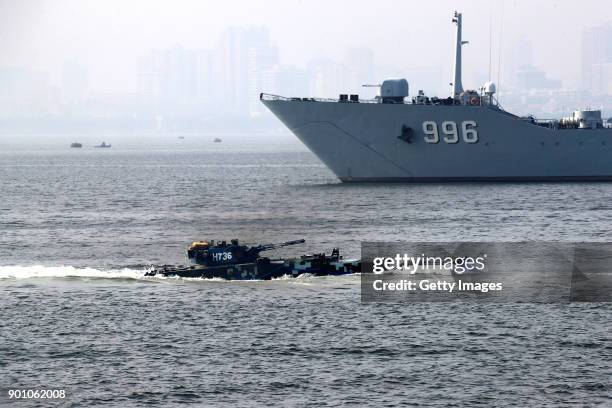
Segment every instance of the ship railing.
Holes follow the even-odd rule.
[[[565,122],[561,120],[557,119],[548,119],[536,118],[532,116],[528,116],[524,117],[519,117],[519,119],[534,125],[555,130],[576,129],[581,129],[578,122]],[[598,128],[612,129],[612,123],[603,122],[603,123],[597,125],[597,129]],[[591,129],[588,127],[584,129]]]
[[[379,103],[379,101],[375,99],[358,99],[358,101],[347,100],[343,100],[332,98],[308,97],[287,97],[273,94],[261,93],[260,96],[260,100],[265,101],[297,101],[314,102],[351,103]]]
[[[551,129],[562,129],[563,127],[558,119],[554,119],[536,118],[531,115],[527,116],[518,118],[532,124],[538,126]]]
[[[305,97],[288,97],[277,95],[264,93],[260,93],[260,100],[265,101],[291,101],[314,102],[343,103],[379,104],[383,103],[394,104],[419,105],[430,105],[435,106],[442,105],[442,103],[416,103],[414,99],[410,101],[407,97],[403,102],[381,102],[380,96],[373,99],[361,99],[355,100],[345,99],[343,100],[335,98]],[[481,104],[480,106],[488,107],[510,115],[515,116],[503,110],[500,105],[496,104]],[[450,105],[453,106],[463,106],[461,105]],[[441,101],[443,100],[439,99],[437,100]]]

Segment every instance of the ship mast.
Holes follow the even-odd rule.
[[[453,93],[452,97],[457,100],[463,89],[461,79],[461,65],[462,45],[469,43],[466,41],[462,41],[462,14],[455,11],[454,17],[452,20],[452,22],[456,23],[456,40],[455,59],[454,74],[453,89]]]

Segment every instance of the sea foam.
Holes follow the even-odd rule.
[[[94,278],[106,278],[111,279],[115,278],[126,279],[141,279],[145,278],[145,273],[150,269],[133,269],[129,268],[113,269],[99,269],[88,267],[60,266],[53,266],[33,265],[31,266],[0,266],[0,279],[17,279],[40,278],[67,278],[71,277]]]

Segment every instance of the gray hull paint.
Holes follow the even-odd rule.
[[[314,153],[343,181],[422,182],[466,181],[612,181],[612,129],[570,129],[554,130],[535,125],[500,110],[483,106],[461,106],[359,103],[345,103],[277,100],[262,100],[264,104]],[[433,121],[439,125],[444,121],[453,121],[459,125],[466,120],[476,121],[479,139],[477,143],[468,144],[461,140],[455,144],[441,142],[435,144],[424,142],[423,121]],[[398,139],[403,125],[410,127],[413,131],[410,143]]]

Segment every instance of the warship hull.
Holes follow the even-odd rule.
[[[343,182],[361,182],[372,181],[385,182],[510,181],[612,181],[612,131],[606,128],[588,129],[552,129],[535,124],[496,108],[487,106],[471,106],[325,102],[279,99],[265,100],[261,101]],[[424,123],[433,123],[438,126],[451,122],[461,131],[461,124],[467,121],[474,124],[473,128],[477,131],[477,142],[466,143],[460,138],[457,142],[447,143],[441,131],[437,143],[426,142],[432,136],[425,133]],[[402,137],[402,129],[411,128],[410,138]]]

